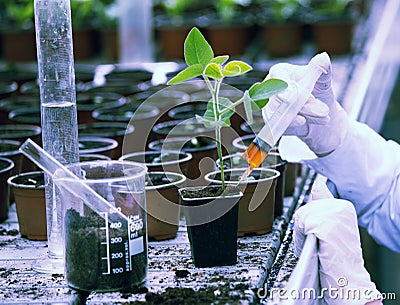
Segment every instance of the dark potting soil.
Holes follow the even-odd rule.
[[[263,178],[267,178],[271,177],[275,175],[273,172],[263,172],[253,171],[248,175],[246,179],[249,181],[262,179]],[[225,180],[228,181],[238,181],[241,179],[242,173],[243,172],[235,173],[226,172],[225,175]],[[220,181],[221,177],[220,173],[215,174],[210,178]]]
[[[241,300],[247,300],[244,291],[249,287],[240,283],[236,285],[227,285],[216,287],[201,288],[197,290],[190,288],[177,287],[173,288],[168,288],[162,293],[147,292],[145,296],[146,302],[130,302],[129,304],[139,305],[140,304],[147,304],[151,305],[155,304],[170,305],[196,305],[219,304],[242,304]]]
[[[165,174],[151,173],[150,171],[147,176],[146,186],[156,186],[168,184],[178,180],[170,177]]]
[[[10,166],[10,163],[2,160],[0,160],[0,170],[3,170]]]
[[[163,162],[174,161],[180,160],[185,157],[185,155],[181,153],[162,153],[158,154],[146,154],[145,157],[145,163],[150,164],[158,164]]]
[[[37,174],[33,174],[15,177],[13,180],[13,182],[17,184],[37,187],[44,186],[44,173],[39,173]]]
[[[108,271],[107,264],[107,260],[103,259],[107,254],[107,248],[102,242],[106,241],[106,230],[102,229],[105,223],[104,219],[93,212],[89,212],[85,217],[80,216],[78,212],[73,209],[69,209],[66,213],[65,218],[66,268],[66,276],[68,284],[75,289],[87,291],[113,291],[122,289],[126,291],[143,283],[145,279],[147,270],[147,256],[146,249],[141,253],[131,256],[132,270],[129,270],[129,259],[125,253],[129,247],[129,242],[127,223],[121,219],[121,226],[118,228],[111,228],[109,223],[109,235],[110,247],[112,247],[112,253],[116,253],[116,257],[111,257],[110,264],[110,274],[103,274]],[[119,252],[126,255],[119,257]],[[118,237],[118,242],[114,243],[117,239]]]
[[[218,186],[207,186],[209,187],[204,187],[183,189],[181,190],[181,194],[183,198],[198,198],[213,197],[217,197],[221,195],[222,193],[222,188]],[[223,194],[225,196],[229,196],[238,195],[239,193],[238,189],[234,187],[228,186],[227,186]]]
[[[80,140],[79,143],[79,149],[83,150],[86,149],[99,148],[106,147],[110,145],[110,142],[105,142],[93,140],[88,141],[86,140]]]
[[[216,143],[213,139],[206,137],[201,136],[197,136],[189,139],[180,140],[174,139],[169,140],[171,141],[160,141],[155,144],[155,148],[161,150],[163,147],[170,150],[182,150],[190,153],[205,150],[216,147]]]

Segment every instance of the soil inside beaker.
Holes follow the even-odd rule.
[[[89,212],[83,218],[75,209],[68,209],[65,215],[66,271],[66,276],[68,284],[73,288],[86,291],[97,291],[101,292],[123,290],[128,290],[144,283],[147,271],[147,246],[144,244],[144,250],[140,253],[131,256],[129,253],[130,243],[133,240],[129,240],[127,223],[121,218],[121,226],[117,228],[112,228],[110,222],[108,225],[108,237],[105,229],[105,220],[94,212]],[[145,232],[141,232],[144,241],[146,244]],[[131,262],[129,265],[129,258]]]

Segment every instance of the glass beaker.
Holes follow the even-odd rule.
[[[145,205],[145,175],[147,170],[144,164],[132,162],[111,160],[101,161],[92,161],[77,163],[66,166],[71,172],[78,173],[80,178],[79,183],[86,184],[113,207],[108,211],[94,211],[92,203],[87,201],[91,197],[83,197],[77,192],[71,188],[71,183],[77,182],[62,170],[57,170],[53,177],[56,189],[60,196],[63,207],[65,274],[66,280],[69,286],[78,290],[103,292],[120,290],[141,285],[145,282],[147,271],[147,231]]]

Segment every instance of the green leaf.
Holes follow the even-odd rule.
[[[167,84],[174,84],[182,82],[198,76],[202,74],[203,70],[203,68],[200,64],[196,64],[188,67],[180,72],[170,80],[169,80]]]
[[[243,98],[243,103],[245,111],[246,118],[246,122],[249,124],[252,124],[254,120],[253,119],[253,105],[254,103],[249,96],[248,91],[246,91]]]
[[[249,96],[257,106],[260,109],[264,107],[268,102],[270,97],[278,93],[287,88],[287,83],[281,80],[272,78],[263,81],[263,82],[252,85],[248,91]]]
[[[213,51],[211,47],[199,30],[195,27],[191,29],[191,30],[186,38],[184,45],[184,52],[185,60],[188,66],[200,64],[204,69],[208,63],[213,59],[214,55]]]
[[[242,61],[232,61],[228,63],[227,63],[222,72],[224,75],[225,76],[231,76],[229,77],[241,75],[253,69],[252,68],[249,64],[248,64]]]
[[[223,56],[218,56],[212,59],[211,62],[214,63],[222,65],[229,59],[229,56],[227,55],[221,55]]]
[[[210,78],[219,80],[223,78],[222,72],[221,71],[221,67],[219,64],[213,63],[209,63],[204,70],[204,72],[203,73]]]

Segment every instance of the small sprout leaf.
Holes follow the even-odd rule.
[[[198,76],[202,74],[203,70],[203,68],[200,64],[196,64],[188,67],[180,72],[174,77],[170,80],[169,79],[168,84],[175,84],[180,83],[187,80],[191,79]]]
[[[268,102],[270,97],[274,95],[287,88],[287,83],[281,80],[272,78],[264,81],[260,83],[255,83],[248,91],[249,96],[254,102],[258,107],[260,109],[264,107]]]
[[[221,65],[225,64],[226,62],[229,58],[229,56],[227,55],[221,55],[223,56],[218,56],[212,59],[210,62],[215,63]]]
[[[209,63],[204,70],[203,74],[213,79],[219,80],[223,78],[223,75],[221,71],[221,67],[219,64],[213,63]]]
[[[248,71],[252,70],[252,67],[248,64],[242,61],[232,61],[228,63],[227,63],[223,70],[224,75],[227,76],[236,76],[241,75],[248,72]]]
[[[192,28],[187,37],[184,44],[184,52],[185,60],[188,66],[200,64],[204,69],[208,63],[213,59],[214,55],[212,48],[206,40],[200,31],[196,27]]]

